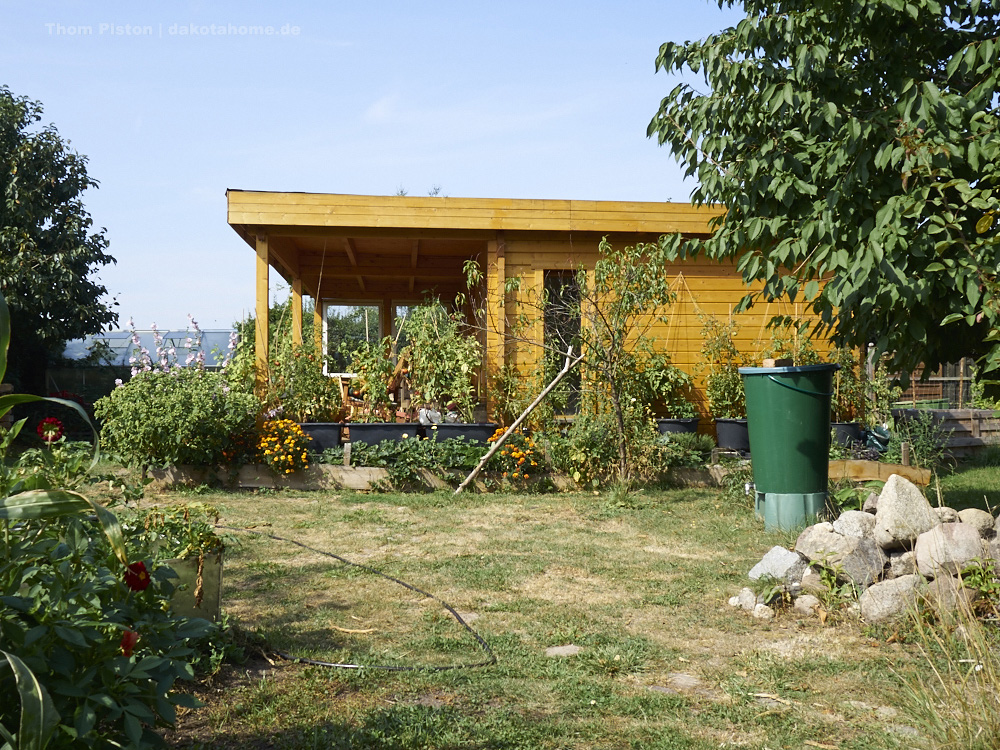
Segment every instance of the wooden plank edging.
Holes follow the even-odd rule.
[[[861,460],[838,460],[829,462],[829,479],[850,479],[854,481],[887,481],[892,474],[900,475],[917,485],[926,486],[930,484],[931,478],[931,470],[909,466]]]

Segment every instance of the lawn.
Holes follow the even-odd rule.
[[[774,622],[758,622],[726,603],[747,582],[746,573],[770,546],[795,542],[792,533],[765,533],[747,505],[709,490],[534,495],[294,493],[173,493],[148,497],[142,503],[207,502],[222,510],[222,523],[298,542],[312,548],[243,532],[227,552],[224,608],[240,630],[264,636],[270,646],[240,666],[228,666],[196,691],[207,706],[184,714],[167,740],[173,747],[382,748],[836,748],[840,750],[909,747],[913,744],[901,680],[925,667],[914,648],[889,630],[870,631],[845,610],[825,623],[784,610]],[[311,666],[282,660],[274,651],[340,664],[403,667],[406,671]],[[440,601],[449,604],[487,644],[497,663],[479,667],[490,656]],[[550,647],[579,646],[575,655],[546,655]],[[439,597],[428,597],[376,573],[373,569]],[[351,566],[325,552],[368,567]],[[973,493],[967,482],[954,491]],[[985,470],[995,486],[996,470]]]

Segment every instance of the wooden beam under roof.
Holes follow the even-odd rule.
[[[414,272],[409,278],[409,291],[413,292],[415,284],[415,273],[417,266],[417,262],[419,254],[420,240],[415,238],[412,242],[410,269]]]
[[[354,275],[358,285],[362,292],[366,291],[365,282],[363,276],[357,272],[357,258],[358,254],[355,247],[353,239],[346,236],[343,240],[343,245],[351,266],[355,269]]]

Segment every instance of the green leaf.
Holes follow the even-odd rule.
[[[0,381],[2,381],[6,373],[7,365],[7,355],[10,339],[10,313],[4,295],[0,292]],[[6,412],[0,412],[1,415]]]
[[[55,635],[70,644],[82,648],[86,648],[88,644],[79,631],[74,628],[69,628],[57,625],[52,628]]]
[[[19,750],[43,750],[49,742],[59,722],[60,717],[48,693],[31,670],[14,654],[0,650],[7,663],[3,665],[14,673],[18,696],[21,706],[20,721],[17,737]]]
[[[116,557],[126,566],[129,562],[126,551],[122,529],[117,517],[102,505],[78,493],[64,490],[31,490],[0,499],[0,519],[17,520],[30,520],[49,519],[95,512]]]

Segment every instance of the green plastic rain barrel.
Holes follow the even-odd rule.
[[[830,408],[833,373],[840,367],[835,364],[810,365],[766,368],[746,367],[739,370],[744,382],[750,446],[755,490],[755,506],[767,529],[795,529],[810,523],[823,512],[827,497],[830,438]]]

